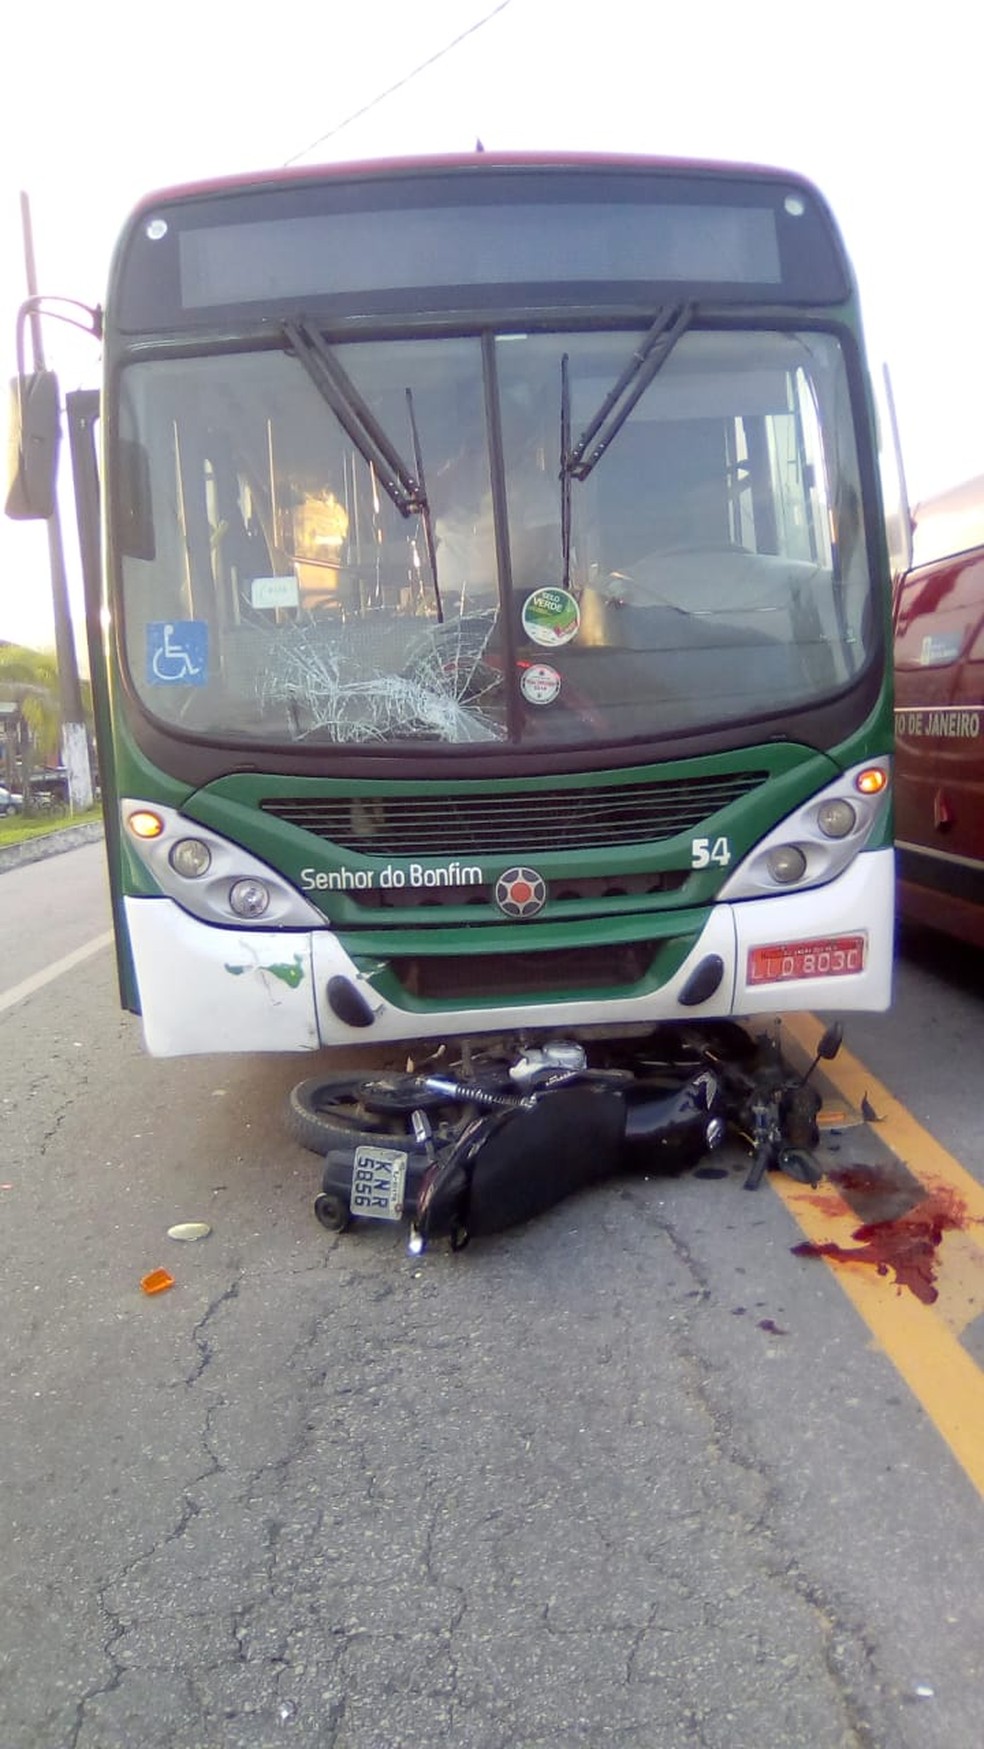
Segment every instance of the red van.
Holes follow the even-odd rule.
[[[984,948],[984,479],[983,475],[919,505],[913,517],[913,565],[897,584],[894,606],[896,711],[895,822],[900,916]]]

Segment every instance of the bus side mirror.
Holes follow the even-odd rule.
[[[120,550],[125,557],[152,561],[156,554],[149,461],[145,446],[133,440],[121,440],[118,447],[118,525]]]
[[[57,377],[52,371],[40,370],[32,374],[18,377],[11,384],[8,478],[6,515],[14,520],[48,520],[55,514],[58,449],[60,437],[60,415]]]

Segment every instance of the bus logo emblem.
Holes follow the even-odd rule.
[[[536,871],[524,866],[517,866],[509,869],[500,876],[495,886],[494,895],[497,906],[507,916],[524,919],[536,915],[546,903],[547,893],[546,883]]]

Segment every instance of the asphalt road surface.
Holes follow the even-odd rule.
[[[984,1347],[978,1339],[980,1043],[984,973],[933,945],[902,961],[894,1014],[848,1025],[848,1065],[830,1100],[858,1098],[851,1066],[888,1106],[874,1152],[901,1137],[908,1171],[964,1197],[932,1255],[933,1304],[893,1270],[794,1254],[804,1236],[840,1235],[835,1195],[769,1182],[747,1195],[740,1155],[714,1157],[724,1176],[619,1179],[494,1240],[410,1258],[401,1231],[382,1226],[332,1237],[313,1218],[320,1162],[285,1137],[284,1096],[313,1067],[310,1059],[210,1057],[156,1063],[143,1054],[138,1023],[118,1010],[100,846],[0,875],[3,1320],[0,1491],[0,1744],[6,1749],[750,1749],[975,1749],[980,1740],[984,1638],[981,1488],[973,1447]],[[870,1152],[871,1131],[831,1130],[842,1168]],[[166,1234],[176,1221],[207,1221],[209,1237],[181,1245]],[[149,1298],[140,1278],[163,1265],[175,1286]]]

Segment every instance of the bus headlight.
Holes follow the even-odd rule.
[[[235,914],[244,919],[254,920],[262,916],[270,905],[270,892],[264,882],[254,878],[237,881],[231,888],[229,894],[229,904]]]
[[[169,854],[169,860],[172,868],[180,875],[189,879],[199,878],[209,871],[212,859],[208,846],[201,839],[190,838],[179,840],[172,848]]]
[[[850,802],[841,798],[833,798],[821,803],[817,813],[817,823],[822,833],[827,837],[833,839],[844,839],[854,828],[857,822],[857,812]]]
[[[830,882],[842,873],[878,831],[884,834],[890,799],[890,763],[887,759],[876,766],[864,764],[849,769],[787,815],[751,849],[725,880],[716,898],[725,902],[774,896],[778,891],[803,890]]]
[[[773,847],[767,852],[766,860],[769,871],[773,879],[780,885],[791,885],[802,879],[807,867],[807,860],[801,849],[797,845],[787,844]]]
[[[311,903],[288,877],[220,833],[167,805],[123,798],[120,803],[121,821],[128,847],[150,877],[157,894],[168,897],[190,915],[207,924],[238,928],[245,923],[264,930],[329,930],[329,919]]]

